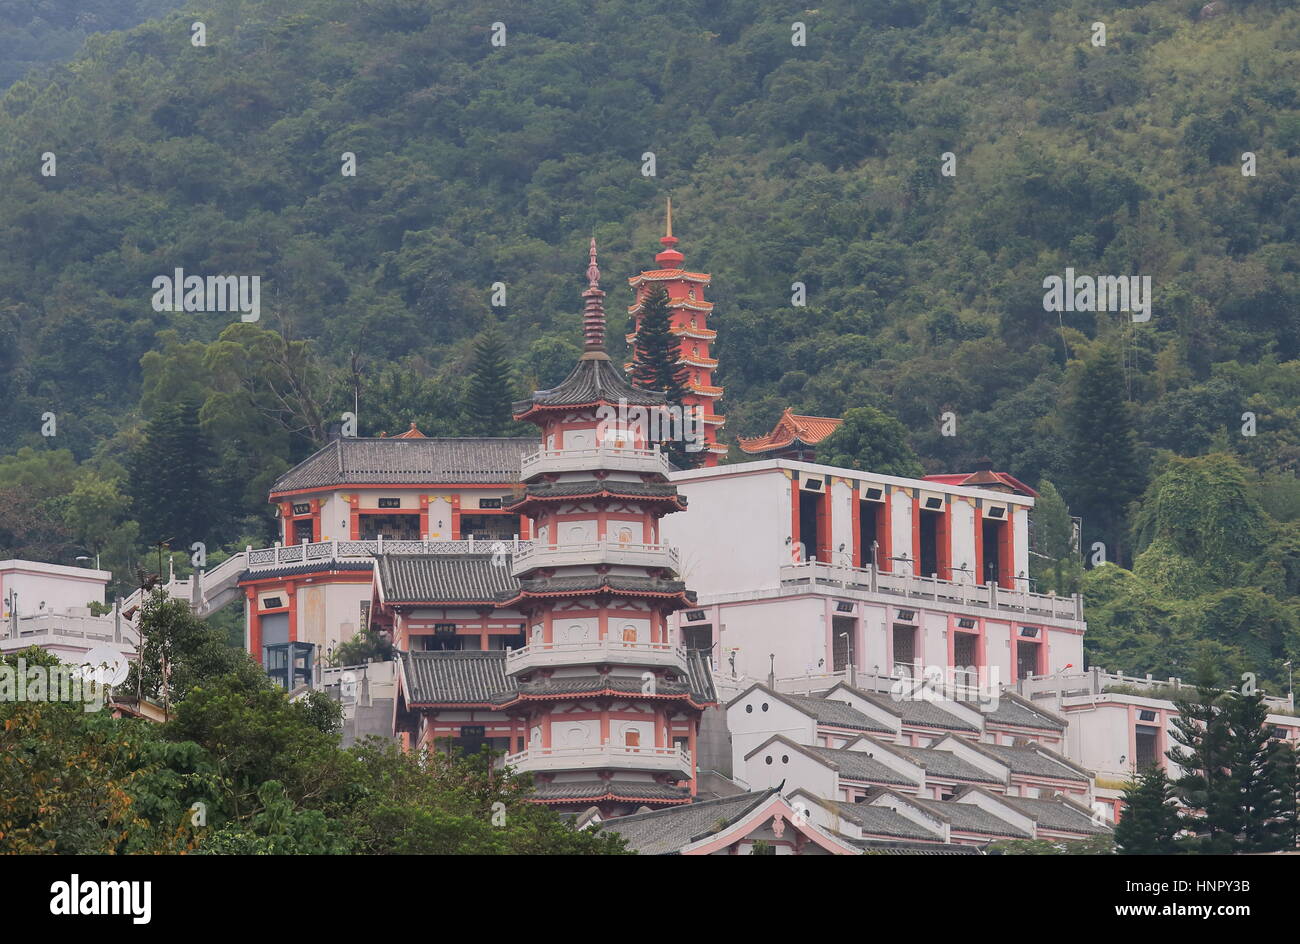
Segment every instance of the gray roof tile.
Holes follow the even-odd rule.
[[[782,693],[780,697],[814,716],[818,722],[825,725],[879,733],[893,733],[893,730],[878,722],[844,702],[809,696],[790,695]]]
[[[1066,729],[1065,723],[1037,711],[1016,700],[1005,696],[999,698],[996,710],[984,711],[987,720],[1004,724],[1059,732]]]
[[[629,405],[662,405],[667,402],[663,395],[644,390],[629,383],[622,372],[606,357],[580,359],[567,378],[557,386],[548,390],[535,391],[530,399],[517,402],[513,405],[514,414],[519,415],[534,407],[581,406],[600,402],[615,403],[625,399]]]
[[[969,731],[979,731],[978,726],[965,721],[956,715],[944,709],[940,703],[919,698],[897,699],[875,693],[859,692],[862,697],[897,713],[901,712],[903,724],[934,728],[944,730]]]
[[[1109,834],[1111,830],[1108,826],[1095,824],[1089,813],[1059,799],[1016,797],[1003,797],[1009,805],[1034,819],[1042,829],[1091,835]]]
[[[1018,774],[1086,782],[1089,778],[1072,767],[1053,758],[1032,747],[1016,747],[981,743],[976,746],[1000,759],[1010,767],[1013,773]]]
[[[602,824],[602,831],[619,833],[627,842],[629,848],[646,855],[675,854],[687,845],[714,833],[741,818],[769,799],[775,791],[744,793],[729,797],[696,802],[672,808],[610,819]]]
[[[873,835],[883,835],[909,840],[937,839],[938,835],[889,808],[859,803],[836,801],[835,806],[843,817]]]
[[[511,485],[520,482],[523,456],[538,449],[538,439],[530,438],[344,438],[336,440],[282,475],[271,487],[271,493],[354,484],[457,484],[474,483]]]
[[[994,775],[988,773],[962,759],[952,752],[937,749],[894,746],[895,750],[910,760],[925,767],[928,775],[940,778],[972,783],[987,783],[996,784],[1006,782]]]
[[[1021,829],[973,804],[950,801],[916,800],[917,804],[947,819],[953,830],[993,836],[1015,838],[1030,838],[1029,832]]]
[[[836,749],[812,746],[804,748],[819,758],[835,764],[838,768],[840,777],[846,779],[912,787],[918,786],[917,782],[908,778],[862,751],[846,749]]]
[[[387,603],[470,603],[493,604],[499,594],[516,594],[520,583],[511,575],[510,555],[497,556],[492,554],[433,554],[429,555],[385,554],[379,558],[379,577]]]

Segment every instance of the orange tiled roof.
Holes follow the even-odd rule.
[[[843,421],[838,418],[809,416],[793,414],[788,407],[779,419],[772,432],[764,436],[751,438],[737,438],[742,450],[751,454],[769,451],[787,446],[793,443],[796,439],[808,445],[815,445],[831,434]]]
[[[709,274],[692,272],[681,269],[644,270],[640,275],[628,278],[629,284],[634,287],[638,285],[643,281],[665,281],[680,280],[697,282],[709,285],[711,278]]]
[[[417,427],[415,422],[411,422],[410,427],[406,432],[397,435],[391,438],[402,439],[420,439],[427,438]]]

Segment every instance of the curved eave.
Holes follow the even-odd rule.
[[[626,691],[610,688],[551,693],[529,693],[519,692],[516,697],[507,702],[503,702],[496,707],[503,710],[524,702],[538,702],[571,701],[583,699],[603,697],[665,702],[670,701],[680,701],[697,710],[703,711],[718,704],[710,701],[696,702],[692,693],[686,692],[669,694],[659,693],[649,694],[638,691]]]
[[[693,801],[688,794],[679,799],[653,798],[639,796],[631,793],[625,794],[611,792],[597,797],[584,796],[564,797],[549,797],[545,798],[527,797],[529,802],[541,805],[582,803],[593,804],[607,801],[637,803],[647,805],[668,806],[687,805]]]
[[[530,600],[586,597],[603,594],[627,598],[649,598],[672,601],[678,603],[680,608],[687,608],[695,605],[695,597],[692,591],[685,590],[672,592],[636,589],[624,589],[614,588],[605,583],[589,587],[543,591],[522,590],[512,597],[498,601],[497,607],[507,607]]]
[[[561,503],[597,499],[616,499],[625,501],[648,502],[666,502],[683,511],[688,507],[684,496],[650,496],[606,490],[597,490],[592,492],[573,495],[527,495],[511,503],[503,503],[503,509],[515,510],[531,502]]]

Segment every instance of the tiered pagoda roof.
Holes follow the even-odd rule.
[[[771,433],[758,437],[748,438],[740,437],[738,441],[742,451],[751,454],[758,454],[798,446],[814,446],[822,441],[841,425],[843,419],[795,414],[787,407],[777,422]]]

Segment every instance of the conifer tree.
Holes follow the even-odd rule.
[[[1124,377],[1116,354],[1111,348],[1104,348],[1084,364],[1072,397],[1065,410],[1071,468],[1068,496],[1072,507],[1083,516],[1083,525],[1088,534],[1085,545],[1099,539],[1106,544],[1108,560],[1119,563],[1125,559],[1124,528],[1128,505],[1141,494],[1144,486],[1142,471],[1139,466],[1134,425],[1124,394]]]
[[[1245,694],[1234,692],[1227,697],[1224,707],[1224,720],[1228,730],[1228,751],[1227,767],[1229,790],[1225,792],[1224,821],[1230,824],[1234,839],[1233,851],[1258,853],[1280,850],[1293,843],[1294,792],[1287,793],[1290,782],[1286,766],[1294,767],[1289,748],[1278,749],[1266,724],[1268,710],[1261,693]]]
[[[211,476],[214,460],[213,451],[199,423],[199,405],[196,400],[184,399],[161,408],[146,426],[144,440],[131,459],[130,482],[135,519],[140,522],[140,537],[148,544],[170,539],[173,547],[186,547],[193,542],[207,539],[213,518]]]
[[[500,330],[493,322],[474,341],[464,410],[470,426],[478,435],[491,436],[508,435],[511,427],[513,382],[511,369],[506,357],[506,342]]]
[[[1138,773],[1136,777],[1125,786],[1123,811],[1114,831],[1114,838],[1121,854],[1134,855],[1171,854],[1180,851],[1175,838],[1183,826],[1176,804],[1173,786],[1163,769],[1157,766],[1152,766]]]
[[[1232,852],[1234,823],[1230,814],[1231,788],[1226,771],[1230,751],[1228,728],[1223,710],[1217,703],[1223,694],[1215,689],[1213,672],[1201,667],[1194,698],[1174,699],[1178,714],[1172,721],[1171,737],[1179,746],[1168,751],[1166,756],[1184,771],[1175,782],[1176,794],[1188,812],[1183,825],[1195,835],[1187,843],[1190,851],[1211,854],[1227,854]]]
[[[635,385],[647,390],[663,393],[669,405],[683,407],[683,400],[688,393],[689,370],[680,363],[680,338],[671,332],[671,311],[666,290],[661,286],[656,286],[648,292],[642,303],[641,320],[633,345],[632,380]],[[685,449],[686,444],[680,438],[660,440],[660,446],[678,468],[693,468],[703,460],[706,453],[702,450],[694,452]]]

